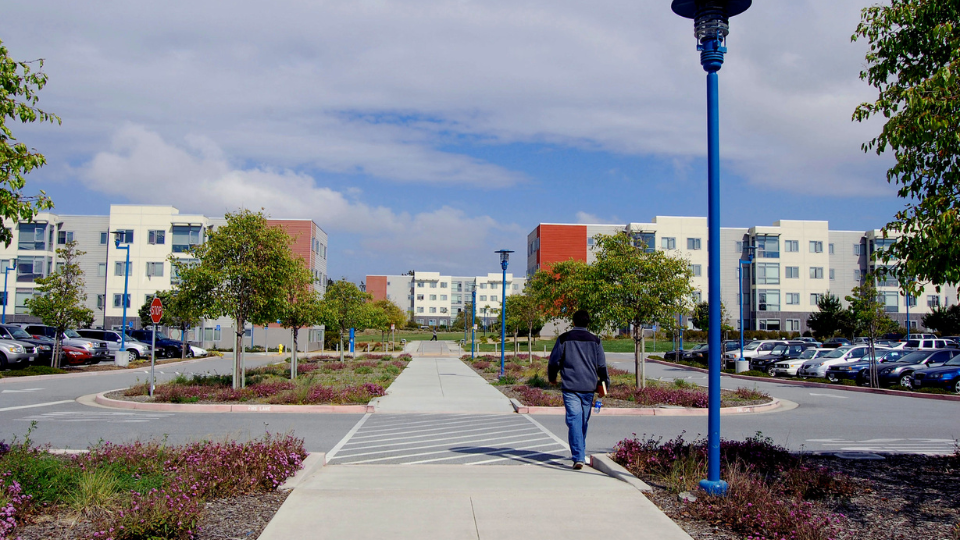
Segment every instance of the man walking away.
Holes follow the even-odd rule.
[[[593,404],[594,394],[600,381],[610,384],[605,361],[605,356],[599,338],[587,329],[591,320],[586,310],[580,310],[573,314],[573,329],[559,336],[551,352],[548,367],[548,380],[555,385],[559,372],[568,429],[568,440],[571,450],[574,469],[582,469],[585,459],[585,443],[589,418]]]
[[[434,327],[432,337],[430,341],[436,341],[438,340],[437,335],[437,331]]]

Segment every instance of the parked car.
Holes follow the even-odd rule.
[[[808,343],[813,344],[815,347],[820,348],[822,347],[822,343],[814,338],[812,337],[801,337],[796,340],[801,341]]]
[[[110,358],[110,352],[106,342],[84,338],[72,330],[67,330],[61,334],[61,341],[62,345],[80,348],[85,350],[90,353],[92,357],[96,362]],[[51,326],[35,324],[21,324],[20,326],[28,333],[36,337],[47,337],[54,340],[56,336],[56,328]]]
[[[914,388],[942,388],[960,394],[960,356],[955,356],[939,367],[934,367],[921,370],[915,372],[912,379],[912,384]]]
[[[777,376],[796,376],[799,369],[805,362],[824,355],[834,350],[825,348],[807,348],[796,358],[785,359],[775,363],[772,370],[772,375]]]
[[[787,340],[754,340],[744,346],[743,355],[744,359],[748,359],[771,352],[777,345],[786,344]],[[737,360],[740,356],[739,348],[725,354],[725,358],[732,360]]]
[[[13,364],[27,363],[34,359],[37,354],[36,347],[29,343],[12,340],[0,340],[0,368],[7,369]]]
[[[831,366],[827,369],[826,378],[832,382],[838,382],[842,380],[853,380],[862,385],[868,382],[868,372],[870,365],[870,356],[868,352],[866,355],[857,361],[839,364]],[[878,365],[885,363],[895,362],[911,351],[876,349],[877,356],[876,360]]]
[[[823,343],[823,348],[835,348],[852,345],[852,343],[848,339],[840,337],[834,337],[826,339]]]
[[[689,360],[693,360],[706,363],[709,359],[709,347],[707,343],[694,349],[685,352],[684,357]],[[731,340],[722,341],[722,350],[724,353],[734,350],[739,350],[739,341]]]
[[[844,346],[835,349],[820,357],[805,362],[798,371],[798,376],[803,377],[815,377],[824,378],[829,367],[833,365],[854,361],[859,359],[869,352],[869,348],[865,346]]]
[[[61,365],[79,365],[90,364],[99,362],[90,352],[85,349],[66,345],[62,345],[63,354],[61,357]]]
[[[112,355],[115,356],[116,352],[120,350],[121,342],[121,332],[112,330],[86,329],[79,329],[75,331],[82,337],[105,342]],[[143,343],[136,339],[131,337],[127,337],[124,344],[127,351],[130,353],[133,360],[149,357],[151,349],[149,344]]]
[[[700,344],[696,344],[693,348],[684,350],[673,350],[668,352],[664,354],[664,359],[670,361],[675,361],[680,360],[686,358],[688,354],[701,348],[705,349],[709,346],[705,343]]]
[[[899,361],[884,365],[878,372],[879,383],[883,386],[891,386],[897,384],[906,387],[911,387],[914,374],[919,371],[942,365],[960,353],[957,349],[930,349],[914,351],[902,357]]]
[[[39,363],[49,363],[52,358],[53,347],[55,343],[52,339],[44,337],[34,337],[18,326],[10,324],[11,325],[0,325],[0,339],[7,340],[13,340],[33,344],[36,348],[36,354],[33,361]]]
[[[905,342],[905,348],[908,348],[918,350],[947,348],[952,346],[946,340],[937,338],[914,338],[912,335],[911,338]]]
[[[751,370],[761,371],[773,375],[773,366],[777,361],[793,358],[798,358],[806,348],[814,348],[812,344],[796,341],[791,341],[785,344],[775,346],[774,349],[767,354],[754,357],[749,362],[749,366]]]
[[[172,339],[158,331],[156,334],[156,355],[159,357],[166,357],[173,358],[180,357],[183,343],[181,341]],[[126,334],[133,337],[138,340],[148,344],[153,343],[153,330],[140,329],[138,330],[128,330]],[[194,356],[192,348],[187,347],[187,357]]]

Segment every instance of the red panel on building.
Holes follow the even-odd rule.
[[[366,292],[372,295],[372,301],[387,300],[387,276],[366,276]]]
[[[555,263],[572,259],[582,261],[587,261],[587,227],[583,225],[559,225],[541,224],[539,228],[539,241],[538,263],[541,268],[545,268]]]
[[[311,243],[313,228],[313,222],[310,220],[282,220],[268,219],[268,225],[273,226],[280,226],[288,236],[292,238],[291,249],[295,256],[300,256],[305,262],[308,268],[313,268],[314,264],[314,254],[311,248]]]

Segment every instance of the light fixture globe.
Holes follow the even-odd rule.
[[[711,40],[724,41],[729,32],[729,18],[744,12],[751,6],[753,0],[673,0],[671,8],[674,12],[682,17],[695,19],[695,33],[698,43],[704,43]]]

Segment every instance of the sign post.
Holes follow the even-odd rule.
[[[153,331],[151,335],[151,365],[150,396],[153,398],[155,386],[155,373],[156,339],[157,327],[163,316],[163,306],[159,297],[155,296],[150,305],[150,316],[153,323]]]

